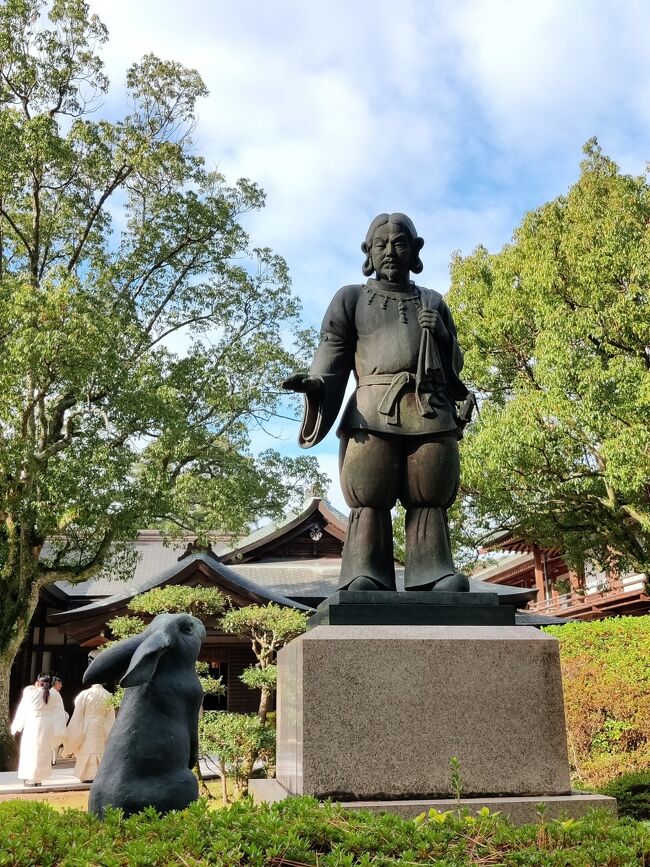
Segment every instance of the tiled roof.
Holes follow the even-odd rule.
[[[128,602],[133,596],[164,584],[197,561],[202,562],[224,578],[231,584],[240,588],[259,598],[260,602],[272,601],[284,606],[303,608],[303,606],[294,602],[270,586],[264,587],[258,585],[250,578],[219,562],[210,555],[200,553],[191,555],[141,584],[136,590],[126,588],[122,583],[119,592],[114,592],[111,596],[102,598],[72,610],[50,615],[51,623],[57,623],[91,615],[104,609]]]
[[[56,582],[56,586],[70,596],[94,598],[142,592],[150,580],[155,579],[178,564],[179,558],[187,548],[188,540],[182,540],[168,545],[164,544],[161,535],[155,531],[141,531],[133,544],[138,560],[132,577],[126,581],[113,578],[107,570],[100,572],[90,580],[75,584],[63,581]],[[217,542],[211,546],[216,555],[222,553],[226,548],[225,544]]]
[[[520,566],[524,566],[533,562],[533,555],[529,553],[514,554],[500,558],[498,563],[485,569],[481,569],[474,572],[472,577],[479,580],[490,582],[493,578],[498,577],[505,572]]]
[[[340,560],[301,560],[299,561],[278,561],[271,563],[259,563],[237,564],[233,567],[239,573],[254,581],[258,586],[272,588],[277,592],[290,597],[326,597],[335,591],[338,583],[340,567]]]
[[[326,516],[328,512],[344,533],[347,527],[348,517],[335,508],[325,499],[318,497],[313,497],[303,503],[300,508],[285,515],[280,521],[273,523],[268,523],[257,529],[246,537],[239,540],[237,544],[226,550],[223,554],[225,561],[233,564],[239,559],[237,555],[249,552],[251,548],[256,549],[259,543],[263,543],[268,539],[281,536],[284,530],[289,531],[292,525],[296,524],[321,510],[323,508]]]

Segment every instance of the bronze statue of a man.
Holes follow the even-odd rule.
[[[343,554],[339,590],[395,590],[395,580],[391,510],[398,498],[406,509],[405,560],[405,590],[469,590],[469,580],[454,569],[445,512],[455,499],[459,482],[458,442],[465,422],[458,414],[455,402],[466,400],[470,393],[459,377],[464,361],[451,314],[440,293],[416,285],[408,277],[423,270],[419,254],[424,242],[406,214],[380,214],[372,222],[361,248],[366,257],[362,270],[367,283],[343,286],[332,299],[323,319],[319,346],[308,374],[297,374],[284,383],[285,388],[305,394],[305,411],[298,442],[306,449],[320,442],[329,431],[341,407],[350,371],[354,372],[357,386],[345,409],[339,429],[341,486],[350,511],[348,534]]]

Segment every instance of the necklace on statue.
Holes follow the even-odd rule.
[[[400,320],[405,323],[408,322],[407,309],[407,304],[412,303],[416,309],[420,309],[421,305],[419,293],[414,283],[410,284],[408,293],[397,288],[393,289],[388,288],[391,284],[381,283],[375,280],[369,280],[364,286],[369,306],[378,298],[380,298],[381,309],[386,310],[390,302],[394,301],[397,305]]]

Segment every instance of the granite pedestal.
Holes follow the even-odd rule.
[[[462,793],[464,797],[563,795],[571,793],[557,640],[532,627],[510,626],[318,626],[281,649],[278,659],[278,703],[277,780],[288,792],[347,801],[452,798],[450,761],[453,756],[460,761]]]
[[[596,806],[616,812],[614,799],[571,792],[557,639],[529,626],[347,625],[318,625],[283,648],[278,655],[277,780],[250,781],[253,797],[272,801],[291,795],[312,795],[321,799],[332,798],[350,807],[390,811],[412,817],[432,807],[442,810],[457,807],[498,809],[516,821],[535,821],[537,804],[545,803],[549,815],[579,816]],[[449,764],[453,756],[460,764],[460,801]]]
[[[486,806],[492,813],[497,812],[515,824],[535,823],[541,820],[542,814],[545,820],[570,818],[579,819],[594,809],[605,810],[617,817],[616,798],[575,791],[568,795],[529,797],[498,797],[377,801],[363,801],[339,802],[347,809],[356,809],[374,812],[391,812],[405,819],[412,819],[433,809],[441,813],[461,810],[477,816]],[[277,803],[290,796],[288,791],[275,779],[250,779],[249,792],[255,802]],[[543,813],[540,807],[543,803]]]

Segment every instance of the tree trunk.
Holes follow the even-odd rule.
[[[246,797],[248,793],[248,781],[252,775],[255,763],[259,755],[258,751],[252,751],[242,761],[240,778],[237,785],[238,797]],[[261,691],[260,703],[258,709],[258,718],[262,727],[266,725],[267,717],[273,691],[267,688],[262,688]]]
[[[17,766],[17,757],[18,753],[15,739],[10,733],[10,718],[9,697],[11,668],[15,657],[15,653],[2,653],[0,657],[0,770],[14,770]]]
[[[266,724],[266,721],[272,693],[268,688],[262,688],[261,691],[260,701],[258,709],[258,718],[263,728]]]
[[[240,774],[237,783],[237,794],[238,798],[242,798],[248,796],[248,783],[253,771],[253,767],[257,757],[257,752],[253,751],[246,756],[243,760],[240,767]]]
[[[14,661],[29,630],[31,619],[38,602],[38,590],[36,584],[29,599],[27,609],[14,621],[7,643],[0,652],[0,769],[14,769],[17,752],[15,742],[9,731],[10,718],[9,697],[11,672]]]
[[[222,793],[222,800],[224,805],[229,804],[229,800],[227,788],[227,779],[225,762],[220,759],[219,767],[221,779]]]

